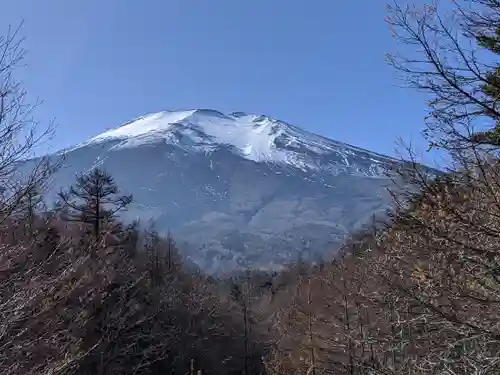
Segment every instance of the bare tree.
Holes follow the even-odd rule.
[[[39,157],[36,153],[42,151],[41,146],[52,137],[54,127],[52,123],[44,128],[32,117],[38,103],[31,105],[27,103],[27,93],[16,78],[16,72],[23,64],[25,52],[22,46],[24,39],[20,36],[21,26],[17,28],[9,27],[5,36],[0,36],[0,202],[1,206],[0,215],[0,222],[3,222],[14,213],[24,209],[23,205],[26,196],[36,188],[45,188],[51,174],[59,165],[61,160],[51,160],[47,157]]]

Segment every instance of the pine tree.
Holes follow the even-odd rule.
[[[398,1],[389,7],[389,16],[387,20],[396,39],[403,44],[415,48],[413,54],[400,53],[388,55],[389,63],[401,73],[406,84],[430,95],[428,105],[430,110],[426,120],[424,135],[429,141],[430,146],[454,152],[461,150],[468,150],[479,145],[500,146],[500,66],[498,58],[500,54],[500,0],[464,0],[452,2],[451,11],[449,7],[438,2],[420,7],[416,5],[399,6]]]
[[[495,125],[485,131],[477,132],[472,135],[472,140],[480,143],[500,146],[500,108],[497,106],[500,99],[500,66],[496,61],[500,53],[500,10],[500,2],[497,0],[472,0],[472,5],[481,6],[475,9],[466,9],[462,7],[458,8],[463,20],[462,25],[466,36],[470,37],[476,41],[478,47],[493,54],[493,63],[484,64],[481,60],[476,64],[471,66],[481,67],[478,72],[481,72],[480,77],[482,82],[479,84],[480,90],[484,96],[484,101],[483,110],[484,114],[494,120]]]
[[[76,222],[91,225],[95,240],[100,240],[103,228],[108,227],[114,222],[118,212],[126,208],[132,201],[132,195],[120,195],[120,191],[115,182],[114,178],[104,170],[96,168],[87,174],[80,174],[77,178],[76,184],[70,187],[68,191],[62,191],[58,194],[61,201],[63,212],[63,218],[68,221]]]

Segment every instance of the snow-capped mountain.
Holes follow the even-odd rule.
[[[285,165],[303,170],[329,170],[333,173],[344,171],[354,174],[381,176],[386,165],[395,161],[390,158],[313,134],[286,123],[264,116],[248,115],[242,112],[237,112],[227,115],[213,110],[200,109],[185,111],[166,111],[143,116],[92,138],[76,146],[72,150],[83,147],[115,141],[113,149],[120,149],[162,143],[173,145],[187,152],[203,152],[208,154],[222,147],[230,147],[234,153],[248,160]],[[332,154],[343,160],[341,163],[331,163],[334,161],[320,157]]]
[[[249,115],[241,112],[225,114],[213,110],[162,111],[140,117],[61,152],[66,155],[66,166],[56,174],[53,192],[73,183],[76,173],[86,171],[99,164],[113,174],[122,191],[134,194],[134,204],[124,215],[125,220],[138,218],[144,223],[152,219],[160,231],[171,231],[187,257],[208,272],[225,272],[250,267],[264,268],[275,267],[296,259],[300,252],[303,258],[328,255],[343,240],[344,236],[364,223],[373,215],[384,210],[389,202],[386,188],[392,185],[385,170],[398,164],[394,159],[316,135],[289,124],[264,116]]]

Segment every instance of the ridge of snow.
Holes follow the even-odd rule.
[[[193,114],[195,111],[180,111],[178,112],[162,112],[146,115],[125,124],[121,125],[115,129],[109,130],[97,136],[90,139],[89,142],[98,142],[103,140],[136,137],[152,131],[169,131],[170,125],[178,122]]]
[[[360,153],[365,154],[367,159],[376,165],[393,161],[392,158],[339,142],[311,133],[289,124],[263,115],[250,115],[240,111],[226,114],[210,109],[194,109],[181,111],[166,111],[145,115],[94,137],[78,145],[73,149],[110,141],[117,141],[113,148],[133,147],[147,143],[165,142],[176,145],[188,151],[200,151],[209,152],[222,145],[228,146],[245,158],[257,162],[285,163],[304,170],[308,168],[319,169],[313,156],[335,153],[343,159],[345,165],[349,166],[348,158]]]

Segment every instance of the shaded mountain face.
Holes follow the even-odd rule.
[[[108,131],[62,152],[66,158],[64,167],[56,173],[49,198],[54,198],[57,191],[74,183],[76,174],[100,165],[112,174],[123,192],[133,194],[135,203],[122,215],[125,220],[138,219],[145,224],[152,219],[160,232],[171,231],[187,258],[209,273],[227,273],[247,268],[277,268],[287,262],[296,260],[299,255],[304,259],[328,256],[344,239],[346,235],[368,221],[372,215],[383,212],[390,201],[387,190],[392,184],[384,171],[398,163],[393,159],[319,136],[265,116],[248,115],[244,113],[223,114],[212,110],[162,112],[145,116]]]

